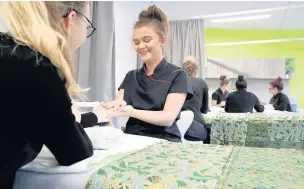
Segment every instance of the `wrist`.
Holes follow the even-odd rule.
[[[135,109],[131,110],[133,111],[128,112],[128,115],[126,116],[136,118],[136,116],[139,110]]]

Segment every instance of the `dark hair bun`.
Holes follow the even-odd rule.
[[[151,5],[153,6],[149,6],[146,10],[141,11],[138,18],[140,20],[151,19],[155,19],[163,23],[168,21],[167,20],[165,13],[160,9],[160,8],[155,5]]]
[[[243,75],[239,75],[238,77],[238,81],[244,81],[244,76]]]
[[[221,81],[225,80],[227,77],[226,75],[221,75],[220,78]]]
[[[278,83],[281,83],[282,82],[282,78],[280,76],[276,79]]]

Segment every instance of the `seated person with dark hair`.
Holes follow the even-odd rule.
[[[292,111],[289,99],[282,91],[284,88],[284,86],[282,82],[282,78],[280,77],[278,77],[278,78],[270,82],[269,89],[269,91],[273,96],[270,101],[270,104],[272,104],[275,110],[283,111],[287,111],[291,112]]]
[[[223,108],[225,107],[226,99],[229,93],[228,90],[230,82],[230,78],[229,80],[226,75],[221,75],[220,78],[220,88],[217,89],[212,95],[212,106],[215,106]]]
[[[245,79],[244,78],[241,74],[236,82],[236,88],[237,90],[229,94],[226,101],[225,111],[229,113],[242,113],[253,112],[253,108],[258,112],[263,112],[264,110],[264,106],[260,104],[259,100],[256,95],[252,93],[247,91],[247,83]]]

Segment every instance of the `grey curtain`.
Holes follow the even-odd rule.
[[[114,10],[114,6],[113,2],[107,1],[94,1],[91,8],[92,10],[92,20],[93,24],[97,29],[90,39],[87,39],[86,43],[77,51],[74,57],[74,62],[76,74],[77,82],[83,87],[89,87],[90,89],[86,96],[88,101],[110,101],[114,99],[115,95],[115,45]]]
[[[143,63],[139,56],[137,54],[137,69],[138,69],[142,68],[143,64]]]
[[[186,56],[190,55],[195,57],[199,67],[199,76],[202,77],[204,76],[204,65],[205,60],[204,41],[204,21],[201,19],[196,19],[194,20],[184,20],[170,21],[170,34],[168,43],[168,47],[166,52],[169,62],[178,66],[182,68],[183,61]]]

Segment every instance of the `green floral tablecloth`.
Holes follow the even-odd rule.
[[[163,142],[144,149],[112,163],[100,169],[91,176],[87,184],[86,189],[172,189],[185,188],[189,189],[236,188],[250,188],[255,185],[255,188],[277,188],[303,188],[304,184],[304,160],[303,151],[297,151],[293,149],[274,149],[252,148],[237,146],[209,145],[199,144],[188,144]]]
[[[253,147],[260,147],[283,148],[304,148],[304,115],[302,114],[291,113],[281,114],[265,114],[258,113],[254,114],[220,114],[212,117],[210,121],[212,123],[211,138],[211,144],[231,145],[235,145]]]

